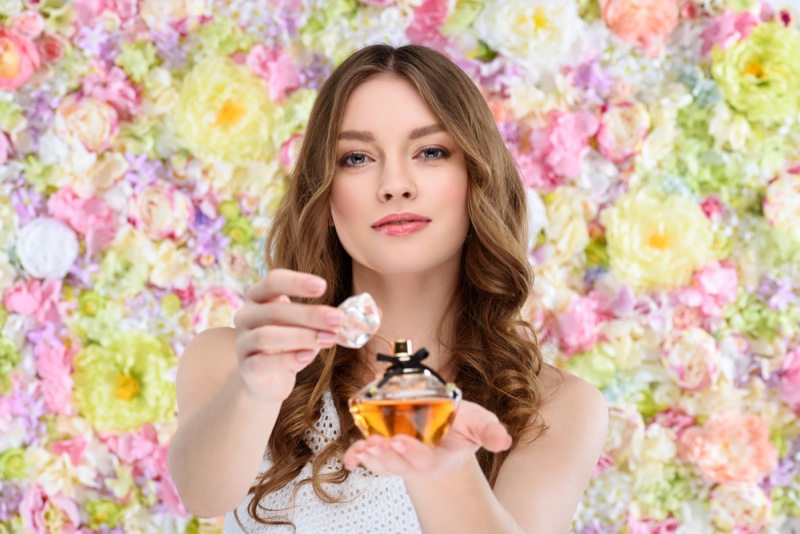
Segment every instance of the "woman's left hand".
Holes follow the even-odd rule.
[[[351,469],[360,464],[378,475],[396,475],[406,479],[434,477],[453,474],[481,447],[493,452],[497,452],[508,449],[512,443],[512,439],[496,415],[477,404],[462,400],[448,434],[436,447],[432,447],[411,436],[401,434],[388,438],[376,435],[356,442],[348,448],[344,456],[345,468]]]

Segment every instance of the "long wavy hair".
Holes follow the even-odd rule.
[[[539,412],[543,391],[537,377],[545,364],[532,326],[522,319],[522,308],[532,288],[533,276],[527,257],[527,216],[525,195],[516,164],[501,138],[488,105],[471,79],[444,55],[425,47],[412,45],[397,48],[383,44],[361,48],[338,66],[322,86],[313,106],[297,159],[267,238],[267,267],[286,268],[318,275],[329,281],[323,297],[303,301],[336,305],[352,294],[352,260],[343,248],[331,223],[330,197],[335,165],[335,149],[345,105],[354,88],[374,76],[386,73],[410,80],[430,109],[464,153],[468,177],[467,205],[470,228],[463,247],[459,285],[449,304],[455,316],[454,331],[438,337],[450,356],[446,374],[461,388],[465,399],[477,403],[496,414],[517,444],[523,433],[535,440],[546,430]],[[348,411],[347,399],[361,387],[370,370],[364,351],[335,346],[325,351],[297,375],[295,389],[284,402],[267,446],[272,465],[251,487],[248,514],[263,524],[292,524],[287,518],[259,505],[264,496],[289,484],[312,459],[312,475],[297,485],[311,484],[316,495],[324,502],[338,502],[321,484],[345,482],[349,474],[338,461],[339,470],[322,472],[329,460],[341,459],[345,450],[361,436]],[[325,391],[329,388],[342,426],[337,438],[315,454],[303,438],[319,418]],[[508,451],[492,453],[482,449],[476,455],[489,484],[493,486]],[[260,517],[259,508],[272,513],[272,517]]]

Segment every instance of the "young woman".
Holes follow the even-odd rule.
[[[525,194],[513,160],[499,134],[488,106],[468,76],[444,56],[425,47],[376,45],[357,51],[339,66],[322,87],[313,108],[298,159],[268,239],[270,273],[247,291],[245,304],[236,313],[233,327],[199,332],[182,355],[177,378],[179,426],[169,451],[169,469],[188,511],[205,518],[226,514],[225,532],[369,533],[565,533],[600,454],[607,427],[607,407],[597,388],[544,362],[533,332],[520,314],[533,280],[527,257]],[[394,339],[406,339],[431,353],[425,363],[461,388],[464,398],[448,435],[437,448],[407,436],[361,438],[347,409],[347,399],[383,370],[375,354],[389,353]],[[343,317],[335,307],[349,296],[369,291],[383,312],[380,330],[362,350],[334,346],[334,334]]]

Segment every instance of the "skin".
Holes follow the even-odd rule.
[[[370,292],[383,311],[380,332],[365,348],[368,355],[389,349],[380,339],[411,339],[414,347],[432,352],[425,364],[442,371],[447,361],[435,333],[439,323],[447,333],[454,319],[445,305],[457,287],[460,256],[469,225],[466,207],[467,177],[463,154],[446,132],[432,127],[438,122],[409,81],[382,74],[360,85],[347,101],[336,149],[337,166],[332,185],[331,220],[344,247],[353,259],[353,293]],[[199,517],[216,517],[238,506],[257,474],[265,444],[272,432],[282,402],[291,393],[297,373],[315,358],[321,348],[330,346],[343,315],[335,307],[294,303],[292,297],[316,297],[324,293],[325,280],[305,273],[276,269],[248,289],[243,306],[234,315],[235,328],[210,329],[193,338],[180,360],[177,381],[179,426],[171,444],[168,460],[170,472],[186,508]],[[567,532],[578,502],[596,464],[605,438],[608,414],[603,396],[591,384],[547,365],[540,376],[548,402],[539,407],[549,432],[533,443],[524,435],[508,454],[493,489],[489,486],[474,455],[481,446],[493,452],[511,448],[511,438],[495,415],[476,404],[463,400],[447,437],[434,449],[408,436],[359,440],[345,452],[345,467],[349,469],[360,463],[374,472],[402,477],[424,533],[546,533]],[[425,229],[407,236],[383,236],[371,226],[385,214],[411,211],[431,220]],[[413,131],[425,128],[424,136],[412,136]]]

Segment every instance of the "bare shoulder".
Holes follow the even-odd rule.
[[[176,382],[176,393],[178,409],[179,422],[189,417],[207,398],[213,394],[236,367],[238,363],[235,347],[235,329],[228,327],[219,327],[205,330],[195,335],[184,350],[179,361]]]
[[[540,412],[548,424],[554,423],[567,424],[571,421],[582,421],[588,419],[596,419],[597,431],[605,432],[604,428],[607,423],[608,409],[606,402],[601,392],[592,384],[566,370],[550,365],[546,363],[540,375],[544,392],[543,402],[540,407]]]
[[[578,504],[595,468],[607,434],[608,410],[603,394],[590,383],[562,369],[546,364],[539,376],[543,389],[543,400],[539,407],[539,414],[547,427],[544,433],[536,439],[523,435],[516,442],[501,468],[494,489],[495,495],[523,528],[524,532],[551,533],[567,532]]]

